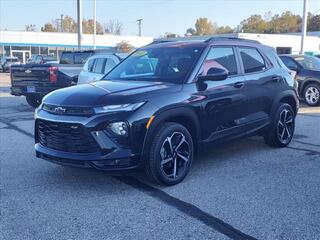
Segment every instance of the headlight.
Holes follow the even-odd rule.
[[[145,102],[141,102],[139,103],[127,104],[115,105],[111,105],[100,107],[98,107],[94,108],[95,113],[106,113],[110,112],[127,111],[133,111],[137,109],[142,106]]]
[[[123,136],[127,136],[128,134],[128,127],[126,123],[127,122],[113,122],[115,123],[110,123],[108,126],[108,127],[111,131],[117,135]]]

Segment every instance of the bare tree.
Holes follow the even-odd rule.
[[[37,31],[36,26],[35,24],[28,24],[30,25],[25,25],[25,31],[33,32]]]
[[[109,34],[120,35],[121,35],[123,28],[123,27],[122,23],[118,20],[108,20],[110,21],[106,24],[105,25],[105,33]]]

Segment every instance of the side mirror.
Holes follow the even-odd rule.
[[[227,70],[220,68],[213,67],[208,70],[207,75],[202,75],[198,76],[198,80],[203,81],[220,81],[224,80],[228,77],[229,73]]]

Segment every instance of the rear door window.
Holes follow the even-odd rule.
[[[250,73],[259,72],[265,70],[266,68],[265,62],[263,58],[259,52],[254,48],[244,47],[246,48],[239,48],[242,60],[245,73]]]

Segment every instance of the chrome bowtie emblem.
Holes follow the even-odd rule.
[[[31,73],[31,71],[32,70],[29,69],[25,70],[25,73]]]
[[[66,109],[61,107],[56,107],[55,109],[54,107],[54,112],[60,114],[67,112],[66,111]]]

